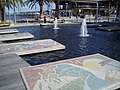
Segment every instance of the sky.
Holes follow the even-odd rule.
[[[29,7],[29,6],[22,7],[18,9],[18,8],[15,9],[17,13],[18,12],[29,12],[36,11],[40,11],[39,5],[37,3],[35,8],[35,5],[32,9],[30,8]],[[13,12],[15,11],[12,9],[8,10],[6,7],[6,12],[14,13]],[[47,10],[47,6],[48,5],[44,4],[43,9],[43,11],[46,11]],[[55,4],[53,3],[51,3],[51,9],[55,9]]]

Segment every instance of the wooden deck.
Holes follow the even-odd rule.
[[[19,70],[18,70],[19,68],[28,66],[30,65],[16,54],[3,54],[5,55],[0,55],[0,90],[26,90],[26,89],[23,83]]]

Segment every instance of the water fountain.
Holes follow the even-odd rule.
[[[57,19],[56,17],[54,23],[54,28],[52,29],[60,29],[58,26]]]
[[[81,28],[80,31],[80,37],[88,37],[89,35],[87,29],[86,19],[84,18],[82,22]]]

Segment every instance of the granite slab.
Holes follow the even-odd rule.
[[[10,34],[0,35],[0,41],[6,41],[17,40],[26,39],[33,38],[35,37],[31,34],[27,32],[26,33],[22,33]]]
[[[112,27],[112,25],[109,27],[99,27],[95,28],[98,30],[107,31],[120,31],[120,26],[116,25],[115,26],[113,25]]]
[[[65,49],[65,46],[51,39],[47,39],[43,40],[39,40],[33,41],[22,42],[16,43],[4,44],[0,44],[0,53],[15,53],[19,55],[33,54],[36,53],[46,52],[50,51],[59,50]]]
[[[5,30],[0,30],[0,34],[6,34],[13,33],[17,33],[19,31],[16,29],[3,29]]]
[[[20,71],[23,78],[23,80],[27,89],[28,90],[114,90],[118,88],[120,88],[120,62],[117,61],[108,57],[104,56],[100,54],[95,54],[91,55],[80,57],[64,60],[50,63],[27,67],[21,68]]]

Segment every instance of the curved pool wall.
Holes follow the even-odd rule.
[[[93,28],[88,28],[88,32],[90,35],[89,37],[83,38],[79,36],[80,32],[80,24],[71,24],[67,25],[60,25],[58,26],[62,29],[57,30],[51,29],[55,26],[49,26],[39,27],[41,26],[33,27],[24,27],[18,28],[19,32],[29,32],[35,36],[34,40],[39,40],[46,39],[50,38],[66,46],[66,49],[62,51],[57,51],[49,52],[38,54],[34,54],[30,55],[22,56],[29,64],[34,65],[46,63],[53,62],[55,61],[67,59],[77,57],[93,54],[98,53],[102,54],[117,60],[120,61],[120,31],[114,32],[107,32],[96,30]]]

